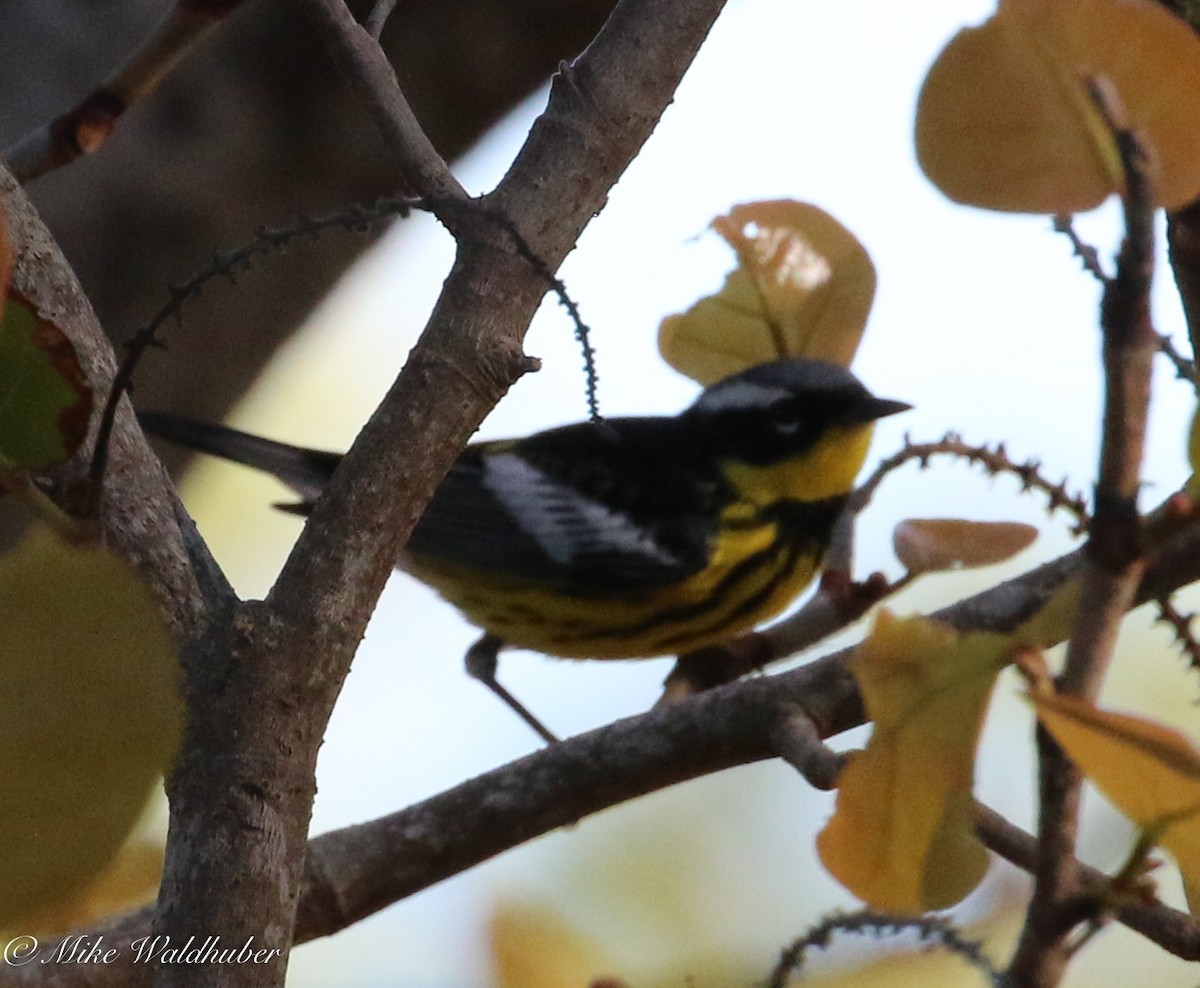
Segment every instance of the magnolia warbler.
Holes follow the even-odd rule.
[[[455,462],[412,533],[397,565],[436,590],[486,633],[468,656],[468,667],[545,737],[553,737],[495,682],[496,653],[503,644],[563,657],[613,659],[679,655],[726,641],[784,611],[819,571],[834,526],[866,456],[875,420],[910,408],[909,404],[875,397],[847,370],[829,362],[793,359],[759,365],[710,385],[690,407],[675,417],[618,418],[551,429],[517,440],[471,443]],[[289,446],[215,425],[147,411],[139,419],[151,434],[272,473],[305,500],[285,509],[306,515],[339,463],[341,455]]]

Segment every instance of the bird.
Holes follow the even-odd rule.
[[[512,646],[570,659],[627,659],[688,654],[729,640],[783,612],[819,573],[835,527],[867,454],[876,420],[911,408],[907,403],[875,397],[846,367],[823,361],[793,357],[753,366],[709,385],[688,408],[673,416],[607,418],[549,429],[518,439],[470,443],[450,468],[397,559],[397,567],[432,587],[484,633],[467,654],[467,670],[496,693],[548,741],[555,737],[495,680],[499,649]],[[165,440],[269,472],[303,499],[283,509],[306,515],[342,460],[340,454],[294,446],[165,412],[139,412],[142,429]]]

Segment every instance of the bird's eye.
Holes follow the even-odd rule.
[[[804,419],[794,414],[784,413],[775,417],[772,421],[773,428],[779,435],[789,437],[797,435],[802,429],[804,425]]]

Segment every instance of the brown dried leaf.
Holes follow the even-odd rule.
[[[985,566],[1007,560],[1033,543],[1038,533],[1035,527],[1022,523],[970,521],[959,519],[909,519],[897,525],[893,534],[893,546],[897,557],[912,574]]]

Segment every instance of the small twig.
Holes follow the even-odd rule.
[[[391,153],[395,157],[404,180],[415,193],[431,200],[464,200],[468,196],[421,127],[397,82],[394,70],[374,37],[356,21],[342,0],[306,0],[305,4],[319,22],[322,34],[335,58],[347,73],[355,89],[371,114]],[[445,222],[441,211],[435,207],[433,211]]]
[[[1078,235],[1073,225],[1073,217],[1068,214],[1059,214],[1054,217],[1053,223],[1055,232],[1065,234],[1072,245],[1074,255],[1080,259],[1084,270],[1091,274],[1102,284],[1107,284],[1109,279],[1102,266],[1097,249],[1083,241]]]
[[[1177,609],[1170,597],[1157,601],[1159,610],[1158,620],[1170,626],[1174,632],[1178,646],[1188,658],[1190,667],[1194,670],[1200,670],[1200,642],[1192,632],[1191,625],[1198,615],[1194,612],[1184,613]]]
[[[808,714],[800,706],[795,706],[791,712],[781,717],[772,735],[778,755],[799,772],[808,783],[818,790],[829,791],[836,788],[838,778],[846,763],[846,755],[836,752],[825,744],[816,725]]]
[[[20,139],[3,153],[12,171],[20,181],[27,182],[99,149],[115,129],[118,119],[130,106],[152,94],[166,77],[210,36],[229,12],[241,4],[241,0],[178,0],[127,59],[107,78],[71,110]]]
[[[828,949],[835,933],[866,934],[882,937],[909,931],[916,933],[922,942],[935,943],[963,960],[979,972],[987,984],[1000,988],[1004,981],[983,950],[981,943],[967,939],[947,920],[934,916],[911,917],[864,910],[858,913],[833,915],[824,919],[782,951],[779,959],[766,982],[767,988],[786,988],[792,974],[800,972],[809,949]]]
[[[1083,534],[1089,525],[1089,514],[1086,500],[1082,494],[1069,492],[1065,482],[1053,483],[1042,475],[1040,461],[1032,460],[1019,464],[1010,459],[1004,443],[993,446],[967,444],[958,433],[947,432],[942,439],[932,442],[914,443],[906,435],[903,448],[894,455],[883,460],[867,479],[858,488],[852,498],[852,509],[856,514],[865,508],[886,476],[908,462],[917,461],[924,470],[933,456],[950,455],[981,465],[990,475],[1008,474],[1017,478],[1025,491],[1034,489],[1047,497],[1049,511],[1064,510],[1074,518],[1073,534]]]
[[[1179,379],[1189,381],[1196,390],[1200,390],[1200,374],[1198,374],[1196,362],[1186,357],[1179,352],[1170,336],[1164,334],[1159,337],[1159,350],[1172,364]]]
[[[376,41],[380,38],[387,21],[393,12],[397,4],[397,0],[376,0],[372,10],[365,23],[366,30]]]
[[[797,611],[759,632],[766,645],[770,662],[796,655],[856,622],[873,607],[902,590],[911,580],[906,576],[890,582],[882,574],[876,573],[856,583],[846,571],[827,569],[822,577],[818,592],[808,599]]]

